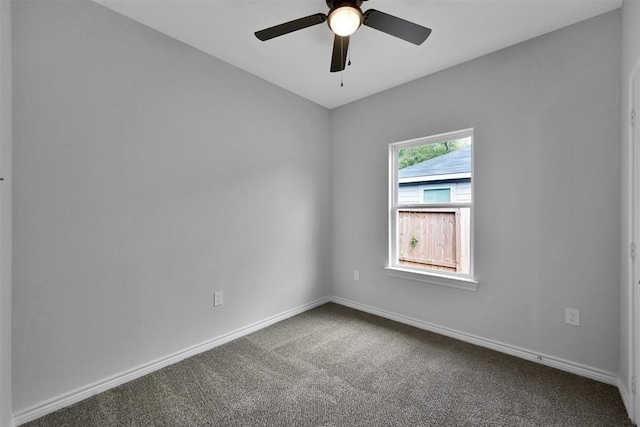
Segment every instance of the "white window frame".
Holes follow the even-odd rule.
[[[478,282],[474,275],[474,191],[475,178],[473,175],[474,165],[473,155],[475,142],[473,128],[451,132],[389,144],[389,215],[388,239],[389,245],[388,264],[385,268],[389,276],[467,290],[477,291]],[[398,243],[397,226],[399,210],[409,208],[421,209],[470,208],[470,237],[469,260],[469,274],[453,272],[446,272],[403,265],[399,264],[398,257]],[[471,203],[456,203],[452,193],[452,203],[423,204],[398,204],[398,189],[400,181],[398,177],[398,154],[400,149],[471,137]]]

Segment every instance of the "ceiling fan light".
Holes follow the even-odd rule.
[[[350,6],[341,6],[331,12],[328,17],[328,22],[329,26],[334,33],[341,37],[349,36],[355,32],[362,23],[363,16],[359,9]]]

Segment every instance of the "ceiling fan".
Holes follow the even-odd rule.
[[[264,41],[328,21],[329,28],[335,33],[330,71],[335,72],[341,71],[345,68],[350,35],[354,33],[362,24],[417,45],[422,44],[431,33],[431,29],[419,25],[374,9],[370,9],[363,13],[360,7],[365,0],[325,0],[330,10],[328,14],[319,13],[284,23],[255,32],[256,37],[260,40]]]

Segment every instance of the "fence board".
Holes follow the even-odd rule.
[[[400,264],[414,266],[442,271],[461,271],[464,267],[468,273],[468,248],[465,252],[465,231],[468,235],[469,226],[462,224],[466,217],[460,213],[461,209],[429,211],[419,210],[399,210],[398,215],[398,227],[399,239],[398,252]],[[462,259],[466,253],[466,259]],[[462,209],[463,212],[469,209]]]

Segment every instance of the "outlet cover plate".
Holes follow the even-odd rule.
[[[566,318],[565,319],[566,324],[577,326],[581,325],[580,324],[580,310],[572,308],[566,308],[565,311]]]
[[[214,295],[214,306],[218,306],[223,304],[223,292],[221,291],[219,292],[215,292]]]

